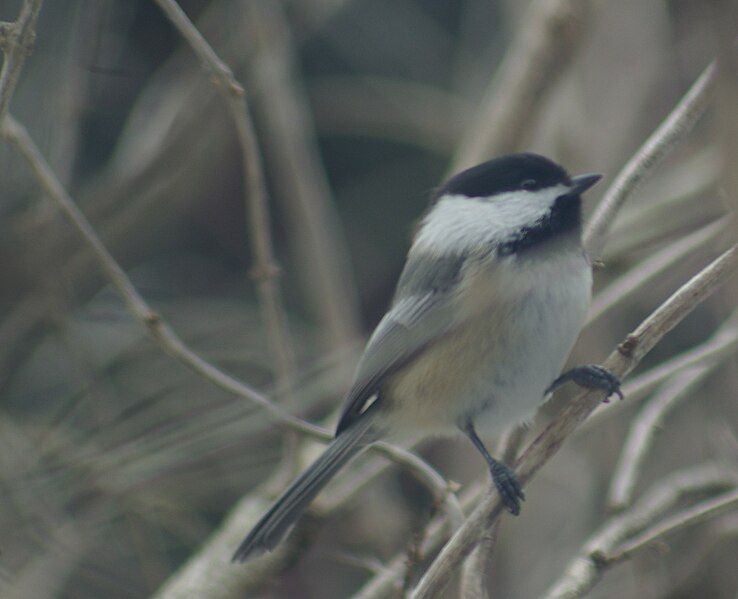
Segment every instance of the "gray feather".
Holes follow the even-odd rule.
[[[346,463],[375,440],[375,436],[372,431],[373,410],[369,410],[356,424],[345,431],[334,440],[317,460],[297,479],[293,482],[255,526],[233,555],[232,562],[243,562],[275,547],[319,492]]]
[[[362,414],[365,404],[376,394],[387,377],[410,362],[431,342],[449,331],[455,324],[455,311],[452,304],[467,258],[460,256],[436,256],[431,254],[411,252],[401,276],[392,306],[375,330],[366,347],[358,367],[354,385],[348,393],[337,429],[337,435],[351,425]],[[381,393],[377,401],[381,403]]]

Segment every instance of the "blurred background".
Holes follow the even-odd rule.
[[[196,352],[306,418],[333,426],[331,415],[347,386],[363,341],[386,309],[416,222],[436,184],[471,155],[480,158],[522,149],[548,154],[574,172],[603,172],[606,178],[588,197],[588,213],[628,158],[663,120],[719,50],[726,31],[735,36],[729,3],[695,0],[595,2],[522,2],[510,0],[181,0],[180,5],[244,86],[264,162],[274,247],[287,319],[295,388],[284,392],[259,305],[239,146],[230,114],[202,66],[155,3],[148,0],[67,0],[44,3],[35,44],[10,107],[138,289]],[[163,352],[128,314],[77,235],[41,191],[30,169],[8,143],[0,149],[0,586],[3,597],[149,597],[204,543],[236,502],[274,476],[295,440],[248,401],[220,390]],[[594,314],[571,358],[576,362],[600,362],[651,310],[729,244],[727,215],[735,199],[736,127],[735,80],[724,79],[722,98],[628,202],[614,226],[596,274]],[[651,384],[572,439],[531,484],[522,518],[504,518],[488,581],[491,597],[536,598],[551,584],[587,537],[607,518],[608,488],[625,436],[644,399],[660,389]],[[310,545],[246,595],[269,597],[339,597],[352,595],[372,574],[370,566],[403,551],[431,515],[431,497],[413,478],[393,466],[324,520]],[[680,468],[709,463],[732,469],[738,459],[735,297],[736,280],[695,311],[646,358],[639,373],[718,340],[721,349],[665,418],[635,486],[636,495]],[[738,590],[738,519],[735,514],[669,537],[670,552],[645,552],[607,572],[592,597],[735,597]],[[568,10],[555,34],[565,47],[512,137],[472,150],[488,109],[504,92],[505,58],[541,36],[528,30],[548,5]],[[463,440],[425,442],[420,452],[446,476],[463,484],[486,474],[483,463]],[[15,20],[21,1],[2,0],[0,20]],[[545,409],[540,426],[571,389]]]

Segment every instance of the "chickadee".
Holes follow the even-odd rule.
[[[544,398],[566,380],[620,395],[619,380],[600,366],[581,366],[558,376],[585,319],[591,296],[591,266],[581,243],[581,194],[602,178],[598,173],[571,177],[561,166],[542,156],[526,153],[499,157],[459,173],[441,186],[415,235],[390,308],[369,339],[343,407],[335,438],[321,456],[287,489],[251,531],[232,557],[237,563],[274,548],[315,496],[350,459],[378,440],[461,431],[484,456],[507,510],[518,515],[524,494],[512,470],[492,457],[479,437],[498,434],[510,426],[531,420]]]

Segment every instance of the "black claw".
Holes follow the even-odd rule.
[[[570,380],[583,387],[590,389],[598,389],[603,391],[607,394],[603,402],[608,403],[610,396],[617,395],[621,400],[625,398],[620,387],[620,381],[616,376],[601,366],[592,364],[574,368],[558,377],[547,390],[546,393],[551,392],[566,381]]]
[[[609,397],[615,393],[622,401],[624,397],[620,388],[620,382],[618,378],[606,369],[598,365],[587,365],[576,369],[576,373],[573,378],[576,383],[587,388],[601,389],[606,392],[605,402],[609,402]]]
[[[490,469],[491,474],[493,481],[501,496],[505,508],[513,515],[519,515],[521,507],[520,502],[525,500],[525,495],[513,471],[503,463],[499,462],[495,462]]]

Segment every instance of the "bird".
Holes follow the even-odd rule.
[[[506,509],[517,516],[525,496],[512,468],[492,456],[481,439],[497,435],[509,427],[530,422],[539,406],[561,385],[569,381],[588,388],[602,389],[606,400],[615,393],[622,398],[618,377],[594,363],[560,373],[584,322],[590,302],[592,282],[591,262],[581,243],[582,195],[602,178],[598,173],[571,177],[562,166],[539,154],[519,153],[495,158],[456,174],[435,190],[428,209],[419,222],[390,306],[368,340],[357,367],[354,381],[344,400],[334,439],[317,460],[284,491],[235,551],[232,560],[239,563],[274,549],[318,493],[349,461],[376,441],[458,433],[467,437],[483,457]]]

